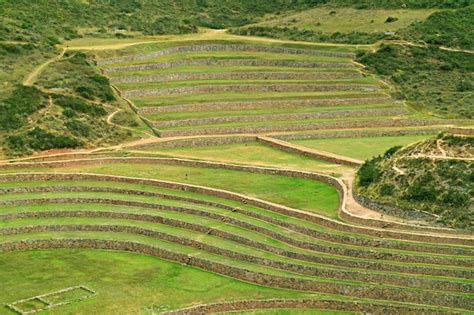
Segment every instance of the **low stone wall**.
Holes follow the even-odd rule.
[[[164,138],[163,141],[129,147],[136,150],[154,148],[172,148],[193,147],[216,146],[220,145],[237,144],[243,144],[257,141],[256,140],[256,136],[241,136],[237,135],[237,136],[210,137],[183,138],[181,139],[168,139]]]
[[[126,98],[140,97],[171,96],[175,95],[192,94],[199,94],[220,93],[231,92],[235,93],[258,92],[274,92],[278,93],[283,92],[316,92],[339,91],[364,91],[371,92],[379,90],[381,88],[375,85],[359,84],[237,84],[233,85],[212,85],[183,87],[156,89],[145,89],[124,91],[123,94]]]
[[[220,127],[196,129],[175,130],[161,131],[161,137],[195,136],[208,135],[241,134],[248,134],[287,132],[319,130],[336,129],[374,128],[407,127],[418,127],[440,125],[446,125],[454,122],[446,120],[428,120],[406,119],[388,119],[378,120],[373,119],[369,120],[357,120],[328,122],[301,124],[277,125],[251,126],[238,126]]]
[[[413,210],[411,211],[403,210],[393,206],[380,203],[360,195],[353,190],[353,197],[358,203],[367,208],[372,209],[380,213],[388,215],[402,218],[412,220],[421,220],[431,222],[435,222],[438,216],[425,212]]]
[[[387,129],[383,130],[373,129],[344,130],[333,131],[329,132],[311,133],[300,133],[281,135],[271,136],[278,139],[289,141],[294,140],[320,139],[329,138],[352,138],[375,137],[395,136],[416,135],[434,135],[446,128],[444,127],[429,127],[431,128],[413,129]]]
[[[461,135],[474,136],[474,127],[452,127],[447,130],[451,133]]]
[[[282,262],[241,253],[234,251],[225,249],[187,238],[166,233],[134,226],[113,225],[39,225],[13,228],[0,229],[0,235],[8,235],[32,233],[57,232],[83,231],[90,232],[106,232],[123,233],[143,235],[190,247],[233,259],[245,262],[296,273],[303,275],[334,279],[349,280],[373,283],[394,285],[414,288],[467,293],[472,292],[474,285],[449,281],[424,279],[411,276],[380,274],[373,274],[365,272],[335,269],[329,269],[322,267],[307,266],[299,264]],[[90,217],[82,213],[74,212],[69,215],[64,213],[57,213],[59,217]],[[91,217],[95,217],[116,218],[115,213],[102,213],[94,213]],[[128,214],[120,214],[120,218],[131,220],[135,220],[138,215]],[[40,213],[36,213],[34,217],[43,217]],[[53,215],[45,217],[58,217]],[[210,234],[203,230],[202,233]],[[151,222],[148,219],[143,221]]]
[[[292,153],[313,158],[337,164],[347,165],[356,167],[361,166],[362,162],[355,159],[347,158],[349,157],[338,156],[334,154],[326,152],[322,152],[315,150],[307,149],[281,140],[260,136],[256,138],[260,142],[268,146],[276,148],[283,151]]]
[[[152,52],[153,53],[124,56],[97,60],[97,64],[101,66],[111,64],[123,62],[140,61],[179,53],[192,52],[212,52],[221,51],[250,52],[260,52],[277,53],[298,55],[319,56],[354,59],[356,54],[350,53],[334,52],[328,51],[305,49],[301,49],[285,47],[278,47],[258,45],[232,44],[206,44],[204,45],[191,45],[174,47]]]
[[[338,106],[349,106],[379,104],[385,104],[391,100],[391,98],[381,94],[380,97],[355,97],[360,95],[355,94],[353,98],[349,95],[344,95],[345,98],[313,99],[291,100],[277,101],[279,100],[269,101],[257,101],[235,102],[223,102],[201,103],[178,105],[146,107],[142,107],[138,109],[138,113],[143,115],[156,113],[175,112],[215,111],[220,110],[233,110],[256,109],[283,108],[319,107]]]
[[[300,241],[273,231],[250,223],[225,216],[190,208],[164,205],[144,202],[95,198],[43,198],[39,199],[13,200],[0,202],[1,206],[12,206],[58,204],[101,204],[125,206],[148,208],[189,214],[204,217],[234,225],[265,235],[288,244],[302,249],[354,258],[371,259],[417,263],[471,267],[474,263],[469,261],[460,260],[439,256],[420,256],[413,254],[408,254],[381,252],[373,249],[368,250],[364,249],[350,248],[331,246],[331,245]],[[255,242],[249,240],[232,234],[217,230],[213,230],[213,234],[229,240],[239,242],[246,245],[280,254],[284,252],[279,249]],[[209,231],[208,227],[195,224],[191,224],[180,221],[163,218],[156,216],[152,218],[148,216],[142,216],[151,220],[161,220],[155,222],[193,230],[199,232],[205,233]],[[312,255],[300,255],[305,260],[313,261]],[[293,257],[298,254],[290,252],[285,252],[284,256]],[[118,216],[111,212],[109,216],[113,217]]]
[[[415,307],[417,306],[380,304],[373,302],[367,302],[320,299],[271,299],[269,300],[250,300],[230,301],[217,303],[197,305],[186,308],[160,313],[163,315],[191,315],[223,313],[241,311],[254,311],[282,309],[307,310],[313,309],[322,310],[349,311],[363,314],[384,315],[395,315],[404,314],[408,315],[431,314],[451,314],[443,310],[435,309],[428,309],[423,306]]]
[[[445,247],[433,246],[421,243],[409,243],[393,242],[381,239],[374,239],[360,238],[355,235],[347,235],[333,234],[316,230],[295,224],[289,223],[285,220],[281,220],[248,210],[237,207],[230,206],[217,202],[191,198],[154,192],[99,186],[101,187],[77,186],[32,186],[30,187],[18,187],[4,188],[0,189],[0,195],[6,195],[18,193],[36,193],[59,192],[99,192],[116,193],[129,195],[146,196],[155,197],[170,200],[181,201],[194,204],[203,205],[230,211],[237,213],[266,222],[312,237],[316,239],[338,243],[369,247],[393,249],[407,251],[424,252],[451,255],[462,255],[467,256],[474,255],[474,250],[456,247]],[[226,217],[219,217],[213,216],[219,220],[226,220]],[[241,224],[242,227],[247,227],[248,225]]]
[[[232,72],[214,73],[181,73],[161,74],[138,76],[111,77],[110,80],[115,83],[139,83],[162,82],[176,81],[199,80],[214,80],[218,79],[223,80],[343,80],[348,79],[361,78],[363,74],[356,72]]]
[[[224,66],[269,67],[302,68],[327,68],[331,69],[336,68],[344,68],[351,69],[356,67],[351,63],[322,62],[300,61],[270,60],[246,59],[200,59],[194,60],[181,60],[158,63],[144,64],[114,67],[112,68],[103,69],[105,74],[110,74],[120,72],[140,71],[164,69],[185,66]]]
[[[460,308],[466,310],[473,310],[473,299],[461,295],[431,291],[417,291],[404,288],[375,286],[371,285],[353,285],[277,276],[265,274],[246,269],[231,266],[197,257],[174,252],[156,247],[132,242],[89,239],[52,239],[48,240],[35,240],[0,243],[0,251],[9,251],[39,249],[68,248],[95,249],[104,249],[131,252],[153,256],[179,263],[189,265],[204,270],[216,273],[252,283],[265,286],[311,292],[317,292],[342,295],[363,298],[378,299],[411,303]]]
[[[464,234],[464,232],[455,230],[432,228],[420,226],[401,225],[390,222],[385,222],[384,230],[346,224],[315,214],[306,212],[227,191],[200,186],[157,180],[129,178],[130,177],[85,174],[19,174],[9,175],[0,175],[0,181],[36,180],[46,180],[53,177],[59,179],[75,178],[84,180],[88,178],[106,181],[120,181],[126,183],[141,183],[179,190],[183,190],[206,194],[250,204],[272,211],[278,212],[313,222],[320,225],[350,233],[360,233],[378,237],[384,237],[434,243],[473,245],[473,240],[456,237],[452,237],[407,233],[385,229],[390,228],[402,228],[426,232],[440,232],[444,234]],[[342,205],[346,193],[345,186],[338,180],[329,176],[315,173],[269,168],[244,166],[231,164],[168,158],[106,158],[97,159],[50,162],[28,163],[16,163],[0,165],[1,169],[8,169],[23,168],[28,165],[43,168],[66,167],[71,166],[116,163],[137,163],[183,165],[195,167],[220,168],[234,170],[307,178],[322,181],[334,186],[339,191]]]
[[[256,115],[234,116],[211,117],[207,118],[161,121],[153,123],[154,128],[164,128],[184,126],[194,126],[225,123],[240,122],[282,121],[315,119],[334,118],[347,118],[356,117],[379,116],[396,116],[406,114],[406,109],[402,108],[380,108],[378,109],[348,110],[333,111],[323,112],[303,113],[273,114]]]

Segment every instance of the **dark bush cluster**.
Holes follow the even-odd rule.
[[[37,127],[32,130],[18,135],[11,135],[6,138],[6,143],[11,152],[17,155],[21,155],[31,153],[34,151],[46,150],[58,148],[75,148],[81,146],[82,144],[79,140],[65,135],[56,135],[48,132],[38,127]]]
[[[339,43],[362,44],[367,44],[374,43],[382,39],[388,37],[382,33],[367,33],[357,32],[343,33],[337,32],[329,34],[307,30],[301,30],[296,28],[280,27],[264,27],[256,26],[254,27],[248,27],[231,29],[232,33],[240,35],[255,36],[267,37],[280,39],[315,42],[328,42]]]
[[[0,129],[5,131],[17,129],[23,126],[27,117],[46,105],[45,99],[41,92],[37,88],[21,85],[17,85],[12,94],[6,99],[0,102]]]
[[[54,103],[64,108],[64,115],[68,117],[73,117],[75,112],[79,113],[83,113],[93,117],[99,117],[104,116],[108,113],[102,106],[96,105],[91,105],[80,99],[68,96],[58,95],[54,95]]]

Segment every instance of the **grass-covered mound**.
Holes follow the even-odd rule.
[[[474,162],[468,159],[473,157],[474,137],[441,134],[436,138],[419,142],[401,149],[396,147],[389,150],[386,154],[367,161],[359,170],[356,181],[357,191],[360,195],[374,201],[396,207],[405,211],[408,217],[418,211],[428,212],[435,215],[437,223],[457,228],[473,229],[474,225],[473,199],[474,191]]]

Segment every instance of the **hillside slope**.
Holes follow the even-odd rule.
[[[473,195],[474,191],[474,137],[448,134],[441,134],[436,138],[420,142],[404,148],[394,148],[388,151],[384,156],[380,156],[366,162],[359,171],[356,183],[358,193],[362,196],[378,203],[388,206],[388,211],[393,211],[392,206],[401,209],[397,214],[409,218],[421,218],[452,227],[470,229],[474,227]]]

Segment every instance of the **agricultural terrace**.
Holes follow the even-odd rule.
[[[247,41],[180,41],[133,46],[114,52],[113,58],[108,52],[97,63],[123,96],[131,101],[137,113],[144,118],[159,136],[168,137],[260,133],[270,134],[297,133],[320,130],[358,129],[362,128],[421,127],[445,125],[451,122],[424,118],[390,97],[390,87],[379,79],[364,72],[362,65],[353,62],[354,51],[347,47],[284,45]]]
[[[259,314],[448,313],[473,313],[474,238],[466,232],[396,218],[359,205],[352,197],[351,183],[357,166],[364,160],[383,153],[392,146],[408,144],[429,137],[460,121],[424,117],[391,97],[391,87],[364,71],[363,66],[354,62],[355,46],[307,45],[286,42],[245,40],[236,36],[223,39],[192,40],[188,37],[92,51],[99,68],[110,80],[116,92],[149,128],[148,138],[120,145],[81,151],[55,152],[0,163],[0,301],[2,314],[18,313],[79,314],[193,314],[255,311]],[[113,114],[106,120],[114,124]]]

